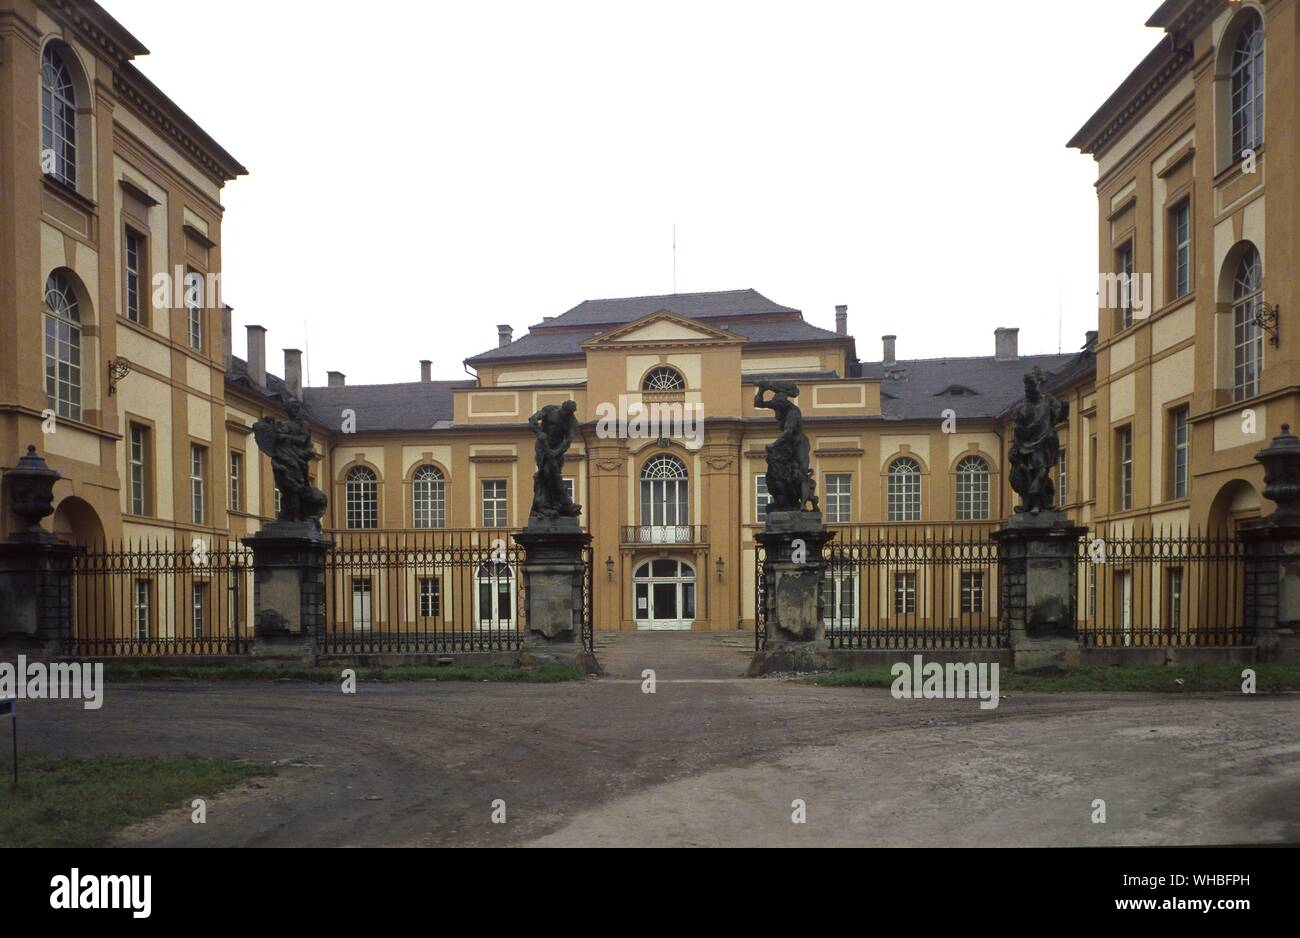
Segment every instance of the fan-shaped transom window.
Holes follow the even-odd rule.
[[[635,571],[634,578],[639,580],[662,579],[677,579],[694,580],[696,575],[692,566],[688,563],[671,559],[657,559],[641,564]]]
[[[1231,66],[1231,127],[1232,159],[1239,159],[1245,150],[1258,148],[1263,141],[1264,95],[1264,54],[1263,25],[1258,12],[1250,11],[1244,14],[1246,21],[1242,26],[1234,45]]]
[[[686,466],[676,457],[669,455],[659,455],[647,462],[641,473],[641,525],[653,527],[683,527],[690,525],[688,501],[689,490]]]
[[[48,174],[66,184],[75,188],[77,181],[76,125],[77,117],[76,93],[71,70],[65,59],[65,53],[53,43],[46,45],[42,58],[42,168]]]
[[[1263,301],[1262,280],[1262,266],[1259,251],[1250,244],[1241,258],[1234,278],[1233,295],[1233,349],[1233,386],[1234,400],[1242,400],[1258,395],[1263,355],[1263,332],[1258,321]]]
[[[434,529],[445,527],[445,482],[443,474],[436,466],[424,465],[417,469],[413,476],[413,519],[415,528]]]
[[[646,376],[643,382],[643,390],[662,392],[685,391],[686,383],[681,373],[671,367],[659,367],[650,371]]]
[[[893,462],[889,468],[887,490],[888,521],[919,521],[921,516],[921,470],[917,461],[909,457],[901,457]]]
[[[350,529],[377,529],[377,479],[374,472],[366,467],[355,467],[347,473],[345,484],[345,504],[346,526]]]
[[[82,325],[79,303],[70,279],[62,273],[54,272],[48,276],[45,288],[45,378],[48,406],[60,416],[80,421],[82,415],[82,372],[81,359]]]
[[[990,475],[988,465],[983,458],[976,456],[969,456],[962,459],[957,466],[957,520],[983,520],[988,518],[989,512]]]

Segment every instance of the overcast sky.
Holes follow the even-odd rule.
[[[270,365],[282,371],[281,347],[307,347],[311,384],[324,384],[326,370],[344,370],[351,384],[418,380],[418,359],[433,358],[435,378],[464,378],[462,359],[494,347],[498,322],[525,329],[586,299],[674,292],[673,225],[677,228],[676,291],[693,292],[750,287],[832,329],[835,304],[846,303],[861,359],[879,360],[881,334],[898,333],[900,357],[991,354],[995,326],[1019,326],[1022,352],[1055,352],[1076,349],[1096,320],[1096,163],[1064,145],[1161,36],[1143,27],[1157,0],[859,2],[446,2],[259,0],[100,0],[152,53],[136,64],[251,171],[225,189],[223,296],[235,309],[235,354],[244,355],[244,324],[267,326]]]

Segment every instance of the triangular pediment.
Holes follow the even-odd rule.
[[[627,324],[619,326],[583,342],[583,348],[594,348],[633,344],[640,345],[673,345],[682,343],[737,344],[748,340],[728,330],[691,320],[669,310],[664,309]]]

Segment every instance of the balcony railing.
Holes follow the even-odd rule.
[[[702,545],[708,543],[707,525],[637,525],[622,527],[621,543],[625,545]]]

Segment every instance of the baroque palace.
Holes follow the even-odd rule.
[[[195,538],[237,541],[275,517],[277,498],[269,463],[252,438],[252,424],[300,404],[314,431],[316,484],[330,496],[324,524],[337,540],[398,538],[436,530],[461,532],[483,550],[525,524],[532,498],[533,438],[526,421],[543,406],[574,399],[582,425],[566,462],[566,479],[593,539],[593,612],[596,629],[734,629],[754,624],[755,536],[765,521],[764,446],[777,435],[770,413],[753,406],[759,385],[776,380],[797,382],[824,520],[845,537],[885,528],[921,539],[988,532],[1010,513],[1008,416],[1033,368],[1065,405],[1057,496],[1075,521],[1139,533],[1158,527],[1230,526],[1261,514],[1262,468],[1252,458],[1282,423],[1296,424],[1300,336],[1287,326],[1297,295],[1297,98],[1300,1],[1169,0],[1151,18],[1166,36],[1069,143],[1097,159],[1101,265],[1134,277],[1135,288],[1070,355],[1023,355],[1014,328],[997,329],[984,357],[902,359],[892,335],[868,353],[858,347],[841,306],[831,331],[753,290],[586,301],[516,334],[500,325],[496,346],[466,361],[471,380],[434,380],[432,361],[411,362],[411,382],[357,387],[331,371],[326,387],[304,387],[301,352],[285,349],[281,376],[272,373],[263,327],[248,325],[244,357],[233,355],[232,311],[212,289],[157,299],[151,286],[159,271],[211,285],[221,269],[221,190],[246,170],[130,63],[147,50],[93,1],[0,0],[0,470],[12,467],[30,442],[60,474],[54,530],[75,544],[119,540],[187,545]],[[597,415],[647,412],[685,417],[685,428],[630,425],[611,433]],[[479,591],[480,617],[511,620],[514,591]],[[370,618],[369,593],[354,597],[354,616]],[[991,590],[997,584],[963,580],[962,591]]]

